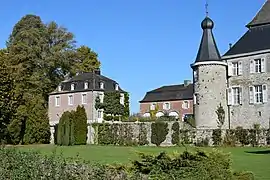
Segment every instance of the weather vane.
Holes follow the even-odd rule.
[[[208,0],[206,0],[205,8],[206,12],[206,16],[208,16],[209,12],[208,11],[208,7],[209,5]]]

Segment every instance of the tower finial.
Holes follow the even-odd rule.
[[[208,12],[208,7],[209,5],[208,0],[206,0],[205,8],[206,12],[206,16],[208,17],[209,11]]]

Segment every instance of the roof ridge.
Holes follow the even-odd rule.
[[[267,0],[263,5],[258,11],[255,16],[246,26],[246,27],[250,28],[263,25],[268,24],[270,24],[270,0]]]

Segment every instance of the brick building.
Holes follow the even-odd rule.
[[[174,116],[180,119],[182,119],[185,114],[193,114],[193,86],[190,81],[185,81],[185,84],[167,86],[163,86],[154,90],[147,92],[145,96],[140,102],[140,114],[145,117],[150,117],[150,110],[154,110],[157,108],[156,118],[162,116],[166,114],[170,116]]]

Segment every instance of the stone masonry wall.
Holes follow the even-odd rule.
[[[228,79],[229,86],[242,86],[242,105],[237,105],[229,106],[230,122],[232,128],[239,126],[246,128],[251,128],[255,124],[260,124],[262,128],[269,128],[270,122],[270,54],[261,54],[252,56],[229,59],[228,62],[233,62],[242,61],[242,69],[243,73],[239,76],[233,76]],[[249,86],[254,85],[261,85],[263,84],[267,84],[268,92],[267,96],[268,102],[260,104],[249,104]],[[266,72],[262,73],[250,73],[250,60],[258,59],[260,58],[264,58],[266,62]]]

